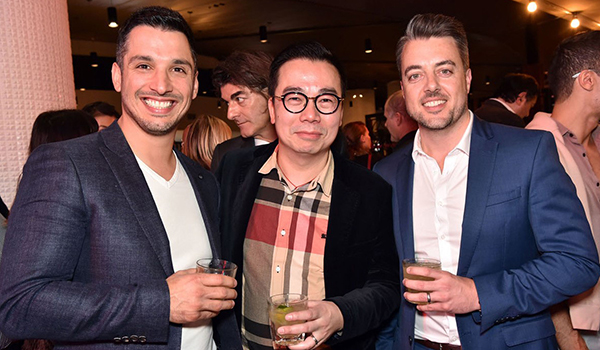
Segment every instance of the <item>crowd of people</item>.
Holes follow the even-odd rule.
[[[527,127],[525,122],[540,93],[536,79],[524,74],[508,74],[495,94],[473,113],[466,107],[472,76],[465,27],[453,17],[436,14],[414,15],[398,43],[396,57],[402,89],[390,95],[384,107],[385,125],[396,147],[385,159],[373,153],[368,125],[360,121],[343,124],[346,75],[340,61],[319,42],[295,43],[274,57],[260,52],[235,51],[213,70],[213,85],[227,105],[227,118],[236,123],[242,134],[234,139],[227,123],[211,115],[201,115],[184,130],[180,151],[174,144],[177,127],[198,93],[196,53],[191,29],[180,14],[160,6],[138,9],[120,29],[112,79],[122,98],[121,115],[109,103],[97,102],[80,109],[40,113],[33,126],[30,149],[12,208],[0,207],[9,220],[0,265],[0,345],[13,349],[104,349],[140,346],[146,349],[293,349],[393,350],[600,349],[600,266],[598,258],[600,209],[600,30],[577,34],[558,45],[548,75],[556,100],[552,113],[537,113]],[[308,296],[307,308],[284,316],[289,324],[273,330],[267,310],[269,296],[294,292]],[[197,273],[194,262],[202,258],[221,258],[238,264],[237,276]],[[279,335],[303,334],[301,341],[286,347],[273,342],[274,332]],[[402,266],[403,259],[436,259],[441,267]]]

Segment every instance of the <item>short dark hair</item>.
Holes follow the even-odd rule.
[[[93,133],[98,132],[98,125],[95,119],[85,111],[72,109],[65,109],[63,110],[49,111],[41,113],[36,119],[33,125],[29,147],[29,153],[33,152],[36,148],[43,144],[67,140]]]
[[[315,41],[292,44],[289,46],[276,56],[271,65],[269,80],[269,95],[274,96],[276,88],[278,84],[279,74],[280,69],[286,62],[297,59],[306,59],[312,61],[321,61],[329,63],[336,68],[341,80],[342,98],[345,96],[346,90],[346,75],[342,65],[336,57],[327,49],[321,44]]]
[[[450,37],[453,39],[457,46],[465,71],[469,68],[469,57],[467,36],[462,23],[456,19],[445,15],[428,13],[430,14],[419,14],[414,16],[410,21],[406,29],[404,36],[399,39],[396,51],[396,58],[397,66],[401,76],[403,75],[401,64],[401,55],[407,42],[419,39],[424,39]]]
[[[164,7],[154,6],[142,8],[136,11],[131,15],[120,29],[118,33],[117,43],[116,60],[119,67],[123,68],[123,60],[126,53],[126,45],[130,33],[136,26],[144,25],[160,29],[166,31],[182,32],[187,38],[193,59],[194,69],[197,69],[197,61],[196,52],[194,46],[194,37],[191,29],[183,17],[177,12]]]
[[[267,90],[269,81],[269,72],[273,57],[265,52],[255,51],[235,51],[213,69],[212,78],[213,85],[220,96],[220,90],[225,84],[230,84],[247,87],[259,93],[263,93]]]
[[[587,31],[589,32],[580,33],[563,40],[559,45],[556,50],[548,72],[549,85],[555,96],[556,101],[563,101],[571,95],[574,82],[573,75],[587,69],[594,69],[600,76],[600,31]]]
[[[120,116],[115,107],[112,105],[102,101],[97,101],[88,104],[83,107],[82,110],[88,113],[93,116],[97,113],[104,114],[102,115],[112,116],[118,119]]]
[[[494,94],[494,97],[500,98],[510,103],[515,102],[519,94],[526,91],[526,100],[530,101],[538,96],[539,87],[535,78],[527,74],[515,73],[510,73],[504,77],[500,85]]]

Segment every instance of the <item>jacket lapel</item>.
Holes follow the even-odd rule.
[[[487,123],[481,121],[475,115],[473,123],[469,160],[466,200],[462,226],[462,235],[459,262],[457,274],[461,276],[466,276],[472,259],[483,224],[483,218],[492,181],[493,172],[497,151],[498,143],[493,140],[493,134]]]
[[[335,152],[332,152],[334,163],[334,175],[331,198],[331,203],[325,249],[325,255],[326,261],[335,258],[340,252],[339,247],[348,241],[349,233],[352,232],[353,218],[359,215],[358,210],[360,198],[359,194],[353,189],[346,185],[347,174],[351,174],[347,166]]]
[[[400,259],[409,258],[414,257],[414,242],[413,219],[413,197],[414,163],[412,157],[412,147],[404,147],[401,152],[403,152],[397,164],[396,175],[395,177],[396,181],[395,192],[393,200],[393,211],[398,216],[398,220],[394,220],[394,228],[396,243],[399,251],[403,253]]]
[[[152,196],[141,170],[117,122],[113,124],[100,134],[105,146],[100,148],[134,214],[139,225],[145,233],[159,260],[167,276],[174,274],[170,251],[168,238]]]

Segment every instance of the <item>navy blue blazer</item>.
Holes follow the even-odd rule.
[[[457,275],[472,278],[476,285],[482,312],[456,315],[460,339],[464,350],[527,349],[556,349],[555,330],[547,308],[594,286],[600,275],[598,256],[583,209],[576,195],[574,186],[560,164],[552,135],[546,132],[535,132],[486,122],[475,117],[470,148],[466,200]],[[414,165],[411,145],[400,150],[378,163],[375,170],[394,186],[394,231],[400,259],[414,257],[413,218],[413,183]],[[415,307],[402,298],[400,310],[389,328],[381,334],[378,349],[413,349]]]
[[[181,326],[169,323],[170,301],[166,278],[174,273],[167,235],[150,191],[134,156],[118,124],[114,122],[108,129],[85,137],[41,146],[28,158],[10,219],[0,266],[0,330],[11,339],[49,339],[56,343],[56,348],[99,349],[122,348],[124,344],[114,344],[115,337],[145,337],[146,344],[129,343],[128,347],[142,346],[146,349],[180,349]],[[214,175],[177,151],[178,157],[190,178],[207,229],[214,257],[220,255],[220,240],[218,228],[218,188]],[[228,311],[213,320],[215,339],[222,349],[242,349],[233,312]]]

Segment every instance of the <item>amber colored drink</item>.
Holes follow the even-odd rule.
[[[432,281],[433,278],[417,275],[408,274],[406,271],[407,268],[412,266],[425,267],[438,270],[441,270],[441,262],[435,259],[421,258],[417,258],[413,259],[405,259],[402,261],[404,278],[413,280]],[[407,292],[412,293],[429,292],[427,291],[422,291],[406,288]],[[418,304],[425,304],[427,303],[421,302],[412,302]]]

